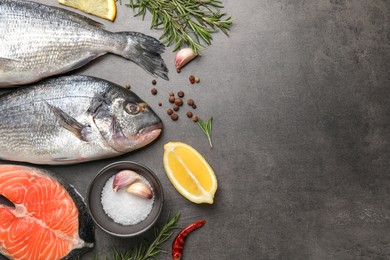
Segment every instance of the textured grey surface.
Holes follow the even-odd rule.
[[[136,93],[147,101],[163,119],[165,126],[163,136],[146,148],[117,158],[71,166],[45,167],[61,174],[72,182],[84,196],[87,192],[86,187],[97,171],[109,163],[120,160],[132,160],[147,165],[158,175],[163,185],[166,199],[161,221],[166,220],[168,213],[182,212],[182,217],[179,224],[183,226],[199,219],[207,219],[207,224],[189,237],[183,259],[390,259],[390,209],[389,205],[390,185],[389,169],[390,143],[390,73],[390,2],[386,0],[315,0],[253,0],[239,1],[223,0],[225,10],[236,19],[229,38],[220,33],[215,35],[213,45],[178,75],[174,70],[173,62],[174,56],[170,47],[164,57],[171,71],[169,83],[159,79],[156,86],[159,92],[157,96],[150,95],[152,77],[132,63],[113,55],[103,57],[76,72],[101,77],[119,84],[130,83]],[[181,141],[192,145],[202,153],[216,172],[219,185],[214,205],[196,205],[189,202],[177,193],[165,175],[162,163],[163,144],[169,141]],[[185,111],[180,111],[180,121],[172,122],[166,115],[168,92],[182,90],[198,104],[197,114],[203,118],[214,116],[214,148],[210,149],[200,129],[185,117]],[[149,30],[150,17],[144,22],[132,16],[132,10],[120,5],[115,23],[104,22],[106,28],[113,31],[136,30],[158,37],[161,32]],[[140,240],[114,238],[96,229],[97,245],[85,260],[97,255],[102,258],[110,254],[112,247],[127,248]],[[187,78],[191,73],[201,76],[201,84],[190,85]],[[54,0],[40,0],[39,2],[57,5]],[[164,248],[170,253],[170,241]],[[160,259],[170,259],[169,255],[161,255]]]

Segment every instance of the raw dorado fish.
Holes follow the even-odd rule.
[[[0,254],[13,259],[24,259],[28,260],[39,259],[77,259],[76,256],[83,253],[93,247],[94,239],[94,226],[81,196],[73,187],[41,170],[35,168],[13,165],[0,165],[0,194],[12,202],[14,206],[0,205]]]
[[[168,70],[160,54],[164,52],[165,46],[154,38],[137,32],[123,32],[113,33],[100,28],[98,23],[86,17],[70,11],[24,0],[0,0],[0,87],[31,83],[52,75],[63,73],[80,67],[92,60],[107,53],[113,53],[133,61],[150,73],[168,80],[167,74]]]
[[[116,156],[135,150],[151,142],[158,137],[162,130],[162,122],[149,106],[130,90],[110,82],[97,78],[86,76],[68,76],[46,80],[14,91],[0,96],[0,159],[29,162],[36,164],[68,164],[81,162]]]

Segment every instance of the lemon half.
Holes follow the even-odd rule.
[[[216,177],[214,172],[208,163],[201,154],[188,144],[177,142],[170,142],[164,145],[164,151],[163,162],[166,173],[169,179],[178,192],[187,199],[195,203],[207,203],[212,204],[214,200],[214,196],[218,186]]]
[[[84,12],[112,21],[114,21],[116,16],[116,4],[115,0],[58,0],[58,3],[71,7],[75,8]]]

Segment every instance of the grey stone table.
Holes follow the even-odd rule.
[[[89,182],[100,169],[109,163],[121,160],[131,160],[147,165],[157,174],[163,185],[166,199],[159,225],[165,221],[169,213],[181,212],[180,227],[202,218],[208,221],[203,228],[189,237],[183,259],[390,259],[390,209],[389,205],[390,185],[389,161],[390,151],[390,2],[385,0],[325,0],[321,1],[295,0],[252,0],[240,1],[222,0],[226,10],[236,21],[228,38],[221,33],[215,34],[213,44],[178,75],[173,65],[175,55],[169,47],[164,57],[170,70],[170,82],[157,79],[158,94],[154,96],[150,94],[152,77],[134,64],[117,56],[109,55],[100,58],[74,73],[98,76],[122,85],[130,83],[133,90],[150,104],[163,120],[165,128],[161,137],[148,147],[121,157],[69,166],[42,166],[65,176],[85,197]],[[173,187],[166,176],[162,165],[163,145],[170,141],[180,141],[190,144],[202,153],[214,169],[219,182],[214,205],[196,205],[183,198]],[[178,122],[174,122],[166,115],[168,92],[181,90],[195,100],[198,106],[196,113],[202,118],[214,117],[213,150],[209,146],[199,127],[185,117],[185,110],[180,110]],[[100,20],[109,31],[135,30],[158,37],[161,32],[149,29],[150,15],[143,21],[134,17],[131,8],[118,5],[118,19],[113,23]],[[142,238],[122,239],[113,237],[96,228],[96,248],[82,258],[91,259],[97,254],[101,259],[111,254],[112,247],[126,250]],[[191,86],[187,80],[190,74],[201,76],[201,83]],[[37,2],[58,6],[55,0],[41,0]],[[171,240],[164,248],[170,253]],[[171,259],[169,255],[161,255],[159,259]]]

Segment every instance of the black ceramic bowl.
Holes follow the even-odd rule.
[[[109,165],[100,170],[91,183],[88,190],[88,205],[92,218],[97,226],[109,234],[120,237],[130,237],[138,235],[146,231],[155,224],[162,210],[164,197],[161,184],[156,175],[148,168],[138,163],[127,161],[121,161]],[[120,171],[125,169],[132,170],[143,176],[150,184],[152,186],[154,194],[154,202],[152,210],[144,220],[134,225],[123,225],[116,223],[104,212],[101,200],[101,194],[104,186],[110,177],[111,177]]]

